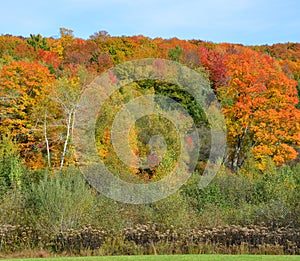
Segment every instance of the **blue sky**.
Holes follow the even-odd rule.
[[[300,42],[300,0],[294,0],[198,0],[94,0],[53,0],[49,1],[17,0],[1,2],[0,29],[0,34],[7,34],[29,36],[30,33],[58,37],[60,27],[65,27],[73,30],[76,37],[87,38],[95,32],[103,30],[107,31],[112,35],[137,35],[142,34],[153,38],[158,37],[166,38],[177,37],[181,39],[200,39],[206,41],[240,43],[247,45],[256,44],[271,44],[281,42]]]

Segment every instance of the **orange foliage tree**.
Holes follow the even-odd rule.
[[[1,99],[0,108],[0,134],[5,135],[8,131],[11,136],[20,146],[21,153],[27,163],[33,167],[41,167],[42,163],[40,149],[44,146],[43,133],[39,128],[40,120],[40,114],[47,104],[45,104],[48,95],[51,90],[49,86],[54,81],[54,77],[49,72],[49,70],[37,62],[32,62],[28,63],[21,61],[17,62],[13,62],[5,66],[3,66],[0,72],[0,95]]]
[[[283,165],[287,162],[295,159],[297,155],[295,148],[300,145],[300,112],[295,106],[298,102],[297,90],[295,81],[288,78],[282,70],[279,64],[270,57],[256,52],[247,48],[236,47],[235,52],[227,56],[224,62],[227,68],[226,76],[227,80],[225,84],[217,88],[218,95],[222,102],[227,123],[228,137],[228,143],[230,147],[229,161],[232,171],[237,171],[243,164],[250,154],[256,159],[257,165],[261,170],[265,169],[269,158],[271,158],[277,166]]]

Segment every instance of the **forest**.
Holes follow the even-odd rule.
[[[272,45],[249,46],[227,43],[216,43],[199,40],[190,40],[151,38],[143,36],[112,36],[106,31],[96,32],[87,39],[77,38],[71,29],[60,28],[60,36],[55,38],[32,34],[28,37],[0,35],[0,254],[8,255],[26,250],[60,254],[65,252],[78,255],[178,254],[195,253],[300,254],[300,67],[300,43],[280,43]],[[163,160],[146,168],[128,166],[116,155],[110,134],[114,119],[124,104],[133,99],[147,95],[163,95],[179,103],[191,117],[203,143],[190,179],[178,191],[167,198],[144,205],[133,205],[115,201],[104,196],[87,183],[80,171],[74,139],[76,132],[76,120],[80,98],[95,78],[113,67],[126,62],[146,58],[154,58],[173,61],[192,69],[203,78],[215,95],[220,105],[226,124],[226,151],[218,173],[208,186],[199,189],[198,183],[208,161],[210,150],[210,124],[206,114],[193,96],[180,86],[166,81],[149,79],[135,81],[112,93],[101,108],[96,120],[95,139],[99,156],[115,176],[132,183],[153,183],[165,178],[176,165],[180,154],[180,148],[176,131],[169,120],[157,115],[142,117],[130,131],[130,146],[134,154],[142,158],[149,158],[151,137],[160,134],[167,137],[167,147]],[[190,146],[193,142],[192,138],[185,140]],[[185,126],[188,132],[192,127]]]

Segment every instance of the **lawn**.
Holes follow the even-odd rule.
[[[300,256],[285,256],[275,255],[277,256],[271,255],[163,255],[159,256],[114,256],[92,257],[70,257],[50,258],[46,258],[42,259],[44,261],[77,261],[84,260],[91,261],[95,260],[106,261],[114,261],[112,260],[121,261],[129,261],[133,260],[140,261],[165,261],[169,260],[176,261],[200,261],[204,260],[211,261],[229,261],[233,260],[234,261],[238,260],[247,261],[247,260],[251,261],[255,261],[260,260],[267,261],[296,260],[300,260]],[[36,261],[41,260],[40,258],[23,258],[21,259],[6,259],[4,260],[19,261]]]

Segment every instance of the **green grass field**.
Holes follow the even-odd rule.
[[[112,256],[106,257],[108,256],[98,257],[71,257],[49,258],[42,258],[43,261],[76,261],[84,260],[91,261],[97,260],[104,261],[114,261],[112,260],[121,261],[132,261],[130,260],[139,261],[165,261],[169,260],[176,261],[200,261],[204,260],[211,261],[231,261],[244,260],[255,261],[260,260],[267,261],[296,260],[300,260],[300,256],[293,256],[257,255],[163,255],[159,256]],[[4,260],[21,261],[38,261],[42,259],[38,258],[23,258],[21,259],[6,259]]]

